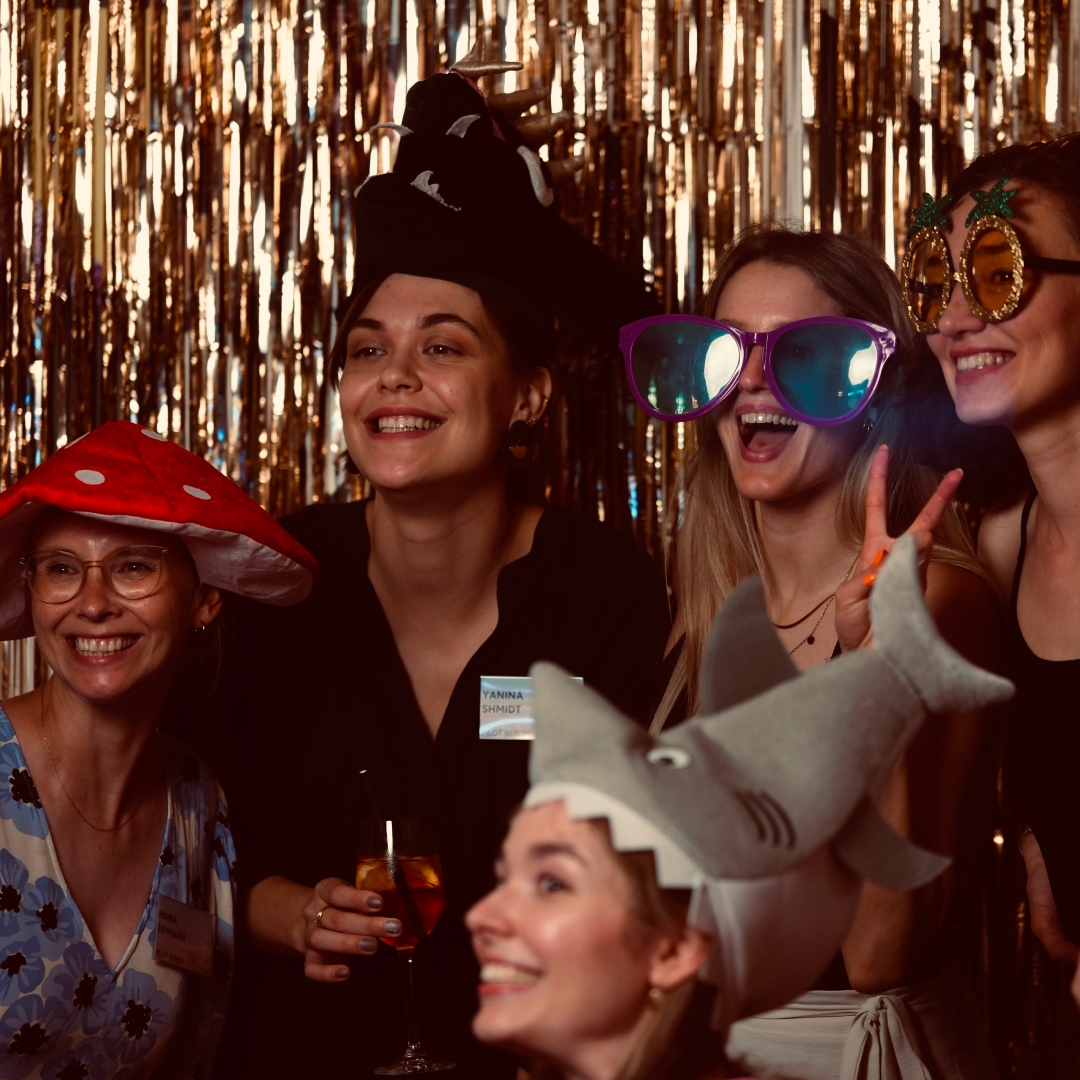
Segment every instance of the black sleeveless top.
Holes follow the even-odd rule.
[[[1080,660],[1050,661],[1037,657],[1026,644],[1017,619],[1017,599],[1026,549],[1028,520],[1036,493],[1032,492],[1025,503],[1021,523],[1020,544],[1010,603],[1008,673],[1016,685],[1010,743],[1021,813],[1038,841],[1046,866],[1063,931],[1072,942],[1080,942],[1080,806],[1074,794],[1080,775]]]

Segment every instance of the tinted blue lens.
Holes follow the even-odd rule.
[[[738,372],[740,351],[737,341],[722,327],[704,323],[674,321],[654,324],[645,328],[634,341],[631,354],[631,369],[636,388],[656,413],[670,415],[685,414],[707,405],[729,388]]]
[[[793,408],[810,417],[823,420],[841,418],[856,409],[872,385],[878,365],[878,351],[875,341],[867,331],[859,327],[831,324],[814,324],[788,330],[775,342],[771,357],[772,373],[780,391]]]

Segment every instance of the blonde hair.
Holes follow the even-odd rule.
[[[871,430],[865,430],[848,467],[836,508],[836,530],[844,544],[861,547],[865,524],[865,500],[872,457],[882,442],[889,445],[888,520],[892,536],[906,529],[935,489],[939,476],[918,462],[911,418],[904,406],[924,388],[933,369],[923,338],[915,333],[906,315],[896,276],[866,238],[853,234],[812,233],[763,222],[744,231],[721,255],[701,310],[712,317],[724,287],[741,268],[758,261],[799,268],[809,276],[842,308],[844,316],[863,319],[893,328],[897,335],[897,352],[885,365],[872,407],[877,416]],[[765,562],[757,531],[754,504],[738,491],[711,414],[695,422],[696,450],[687,468],[687,497],[678,536],[673,578],[686,633],[683,647],[652,724],[657,731],[686,692],[687,716],[699,712],[698,682],[703,649],[713,621],[728,594],[748,575],[764,575]],[[948,509],[936,533],[932,559],[959,566],[987,578],[976,557],[967,525],[955,504]]]

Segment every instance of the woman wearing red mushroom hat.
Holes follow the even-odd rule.
[[[235,860],[225,800],[215,779],[185,745],[157,731],[162,708],[185,654],[220,613],[223,589],[274,604],[293,604],[308,594],[317,575],[314,559],[267,514],[205,461],[136,424],[115,421],[74,442],[0,495],[0,636],[7,639],[33,635],[52,673],[42,687],[2,703],[0,723],[0,1076],[18,1078],[192,1077],[210,1072],[231,983]]]

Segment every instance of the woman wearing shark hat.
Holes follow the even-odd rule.
[[[899,542],[873,589],[874,645],[800,676],[773,632],[757,578],[735,590],[714,625],[701,666],[702,716],[651,738],[592,691],[578,686],[549,664],[536,666],[537,736],[530,765],[531,788],[504,844],[497,886],[467,917],[481,964],[481,1008],[474,1025],[478,1036],[539,1060],[532,1076],[576,1080],[703,1080],[738,1075],[723,1057],[724,1037],[734,1020],[781,1006],[813,984],[843,938],[855,913],[861,877],[895,888],[912,888],[934,880],[948,861],[902,841],[875,809],[889,776],[927,714],[981,708],[1012,695],[1011,684],[964,661],[941,640],[922,600],[914,539]],[[840,1078],[947,1076],[951,1017],[923,1014],[900,998],[870,995],[866,1003],[873,1020],[851,1028]]]
[[[473,81],[489,68],[471,61],[410,88],[393,172],[369,178],[357,195],[358,256],[354,294],[346,306],[331,360],[350,457],[375,492],[366,502],[308,507],[283,523],[320,561],[320,584],[293,617],[242,610],[225,684],[206,716],[202,745],[231,793],[251,941],[274,957],[244,953],[238,963],[235,1015],[248,1019],[226,1038],[244,1069],[266,1077],[378,1067],[399,1058],[403,1046],[401,978],[395,955],[377,942],[401,931],[378,913],[379,897],[353,888],[358,820],[366,813],[358,772],[367,769],[377,803],[388,818],[420,814],[437,825],[448,907],[416,956],[420,1025],[425,1049],[458,1062],[464,1076],[514,1076],[513,1059],[475,1044],[468,1027],[475,1008],[475,968],[461,916],[491,883],[491,867],[510,812],[527,788],[527,743],[479,738],[481,676],[524,677],[537,659],[555,660],[644,721],[669,622],[663,577],[649,558],[609,527],[557,508],[529,505],[508,496],[507,471],[528,460],[553,388],[554,320],[614,353],[619,323],[651,309],[649,297],[558,216],[547,166],[491,108]],[[279,796],[281,783],[296,783],[310,809],[303,816]]]

